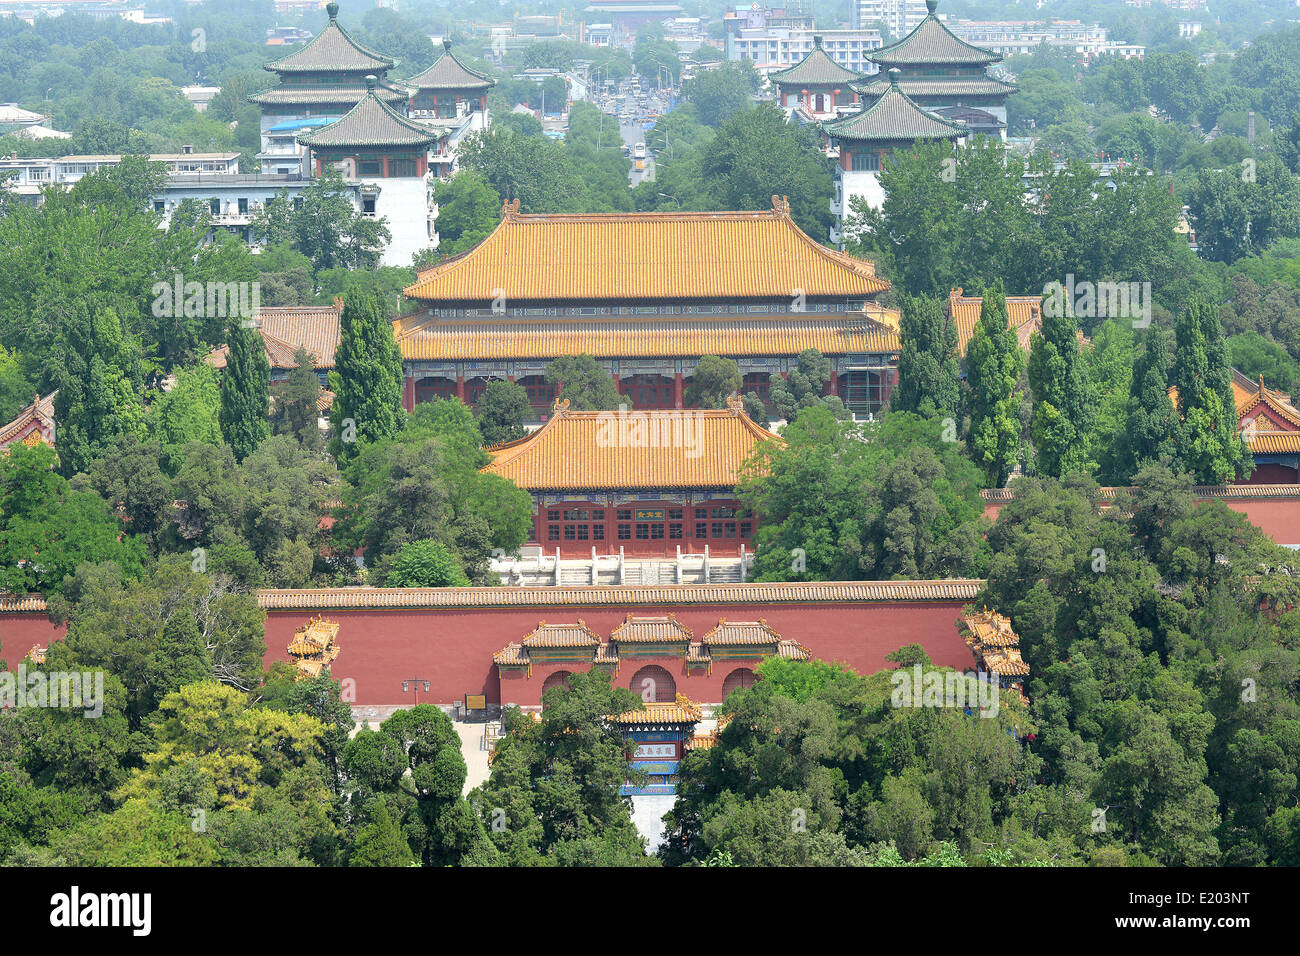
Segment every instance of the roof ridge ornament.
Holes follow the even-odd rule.
[[[449,37],[442,40],[444,51],[449,53],[452,46],[452,42]]]
[[[744,409],[743,400],[737,395],[734,394],[727,397],[726,402],[727,409],[734,418],[744,414]]]
[[[774,195],[771,197],[772,203],[772,212],[779,216],[790,216],[790,204],[787,196]]]
[[[339,10],[339,4],[335,2],[331,2],[326,5],[326,11],[330,22],[336,22]]]
[[[938,4],[938,0],[926,0],[926,6],[929,16],[935,16]]]
[[[513,200],[507,200],[503,202],[501,214],[503,220],[509,220],[513,221],[519,219],[519,215],[520,200],[517,198]]]
[[[557,396],[554,402],[552,410],[554,416],[562,416],[569,412],[570,406],[570,400],[563,398]]]

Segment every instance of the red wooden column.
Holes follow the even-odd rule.
[[[456,382],[456,390],[457,398],[463,403],[466,401],[466,394],[464,376],[458,372]]]
[[[414,380],[413,376],[409,375],[404,378],[403,399],[403,406],[409,414],[414,411]]]
[[[831,369],[832,373],[828,383],[827,395],[838,396],[839,394],[839,387],[838,382],[839,374],[837,369]]]
[[[683,409],[683,383],[684,377],[682,372],[674,372],[674,409]]]

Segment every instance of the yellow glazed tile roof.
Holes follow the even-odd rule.
[[[567,410],[567,403],[561,400],[547,423],[527,437],[492,449],[492,462],[481,470],[503,476],[527,491],[574,488],[595,489],[735,487],[741,466],[759,442],[779,438],[751,421],[736,403],[723,410],[663,410],[615,412],[576,412]]]
[[[703,636],[703,643],[710,646],[765,645],[779,644],[781,637],[763,620],[747,622],[720,620],[718,624]]]
[[[1277,454],[1300,453],[1300,431],[1258,431],[1253,434],[1249,443],[1250,449],[1254,454]]]
[[[35,441],[24,441],[28,445],[44,441],[44,437],[41,433],[42,428],[53,431],[55,427],[54,399],[57,394],[57,389],[44,397],[36,395],[32,403],[20,411],[18,417],[8,423],[0,424],[0,447],[19,440],[20,436],[27,440],[32,434],[37,436]],[[29,428],[33,430],[28,434],[24,434]]]
[[[1300,411],[1283,400],[1277,392],[1264,386],[1261,376],[1256,389],[1253,393],[1249,392],[1234,378],[1233,389],[1239,418],[1243,416],[1262,404],[1285,421],[1300,427]]]
[[[632,317],[527,319],[442,319],[429,316],[425,309],[394,320],[394,333],[405,361],[511,360],[589,354],[598,358],[695,357],[712,354],[730,357],[792,355],[811,348],[830,356],[854,353],[898,353],[898,312],[871,305],[860,318],[811,313],[794,314]]]
[[[964,356],[979,319],[982,306],[982,297],[964,296],[961,287],[950,291],[947,307],[957,329],[959,353]],[[1041,328],[1041,296],[1006,296],[1009,327],[1016,330],[1021,347],[1028,350],[1032,332]]]
[[[796,640],[784,639],[779,642],[778,647],[778,656],[783,659],[791,660],[806,661],[810,660],[812,656],[810,650]]]
[[[302,346],[312,355],[317,369],[334,368],[336,351],[340,340],[343,302],[337,297],[332,306],[284,307],[267,307],[259,310],[254,317],[257,330],[262,337],[270,365],[277,369],[291,369],[296,367],[295,354],[298,347]],[[223,345],[204,358],[207,363],[220,370],[226,366],[229,347]]]
[[[600,644],[600,640],[581,619],[575,624],[549,624],[543,621],[521,641],[526,648],[542,647],[595,647]]]
[[[611,635],[611,641],[616,642],[631,643],[690,642],[694,638],[691,629],[678,622],[674,615],[660,616],[636,616],[629,614],[614,630]]]
[[[682,695],[678,694],[675,701],[646,703],[639,709],[611,717],[612,722],[624,725],[639,725],[673,723],[691,723],[700,721],[704,715],[700,706]]]
[[[773,208],[767,211],[588,214],[519,214],[517,201],[504,207],[500,224],[482,243],[423,272],[403,294],[424,302],[489,301],[503,295],[507,301],[732,298],[811,296],[872,296],[889,288],[889,283],[874,274],[874,264],[830,250],[803,233],[790,218],[788,201],[773,196]]]
[[[526,665],[530,663],[530,659],[520,643],[511,642],[503,649],[493,654],[493,663],[497,665]]]

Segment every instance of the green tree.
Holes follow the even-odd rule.
[[[1009,327],[1005,298],[1000,288],[986,290],[982,303],[980,316],[967,350],[970,420],[968,442],[972,458],[983,472],[988,486],[997,487],[1004,485],[1019,454],[1021,429],[1017,412],[1019,403],[1015,391],[1025,364],[1025,358],[1015,331]]]
[[[333,370],[329,374],[330,388],[336,395],[329,415],[336,434],[330,448],[341,461],[352,460],[361,445],[392,437],[399,432],[402,422],[401,402],[404,377],[401,354],[381,298],[373,292],[356,289],[347,297],[341,318],[341,333]]]
[[[890,400],[890,408],[915,413],[928,417],[956,415],[960,398],[960,376],[956,326],[951,316],[946,313],[940,300],[930,298],[906,296],[901,299],[899,378]]]
[[[229,328],[227,364],[222,379],[219,419],[222,435],[233,450],[237,460],[243,461],[270,433],[268,419],[270,368],[262,338],[256,330],[234,322]]]
[[[1175,455],[1178,419],[1169,391],[1168,377],[1169,365],[1167,331],[1153,325],[1141,335],[1142,349],[1134,365],[1130,391],[1126,408],[1126,427],[1120,439],[1120,455],[1121,471],[1127,478],[1146,465]]]
[[[832,191],[830,166],[811,132],[788,123],[780,110],[768,104],[734,113],[720,128],[700,164],[704,188],[719,204],[716,208],[740,210],[769,209],[774,195],[788,198],[792,217],[802,230],[819,241],[825,241],[833,221],[826,199]]]
[[[755,537],[754,577],[759,580],[842,580],[977,575],[988,557],[980,536],[983,526],[979,472],[961,453],[956,443],[941,441],[942,423],[903,412],[892,412],[877,424],[838,422],[827,408],[807,409],[782,432],[783,443],[762,446],[746,464],[738,492],[746,508],[761,519]]]
[[[518,383],[500,380],[492,380],[480,395],[475,411],[485,446],[490,446],[519,439],[528,434],[523,423],[533,418],[533,412],[526,389]]]
[[[1245,256],[1256,254],[1277,239],[1294,237],[1300,233],[1300,182],[1276,157],[1263,155],[1244,159],[1236,168],[1200,171],[1187,197],[1189,219],[1196,229],[1200,254],[1206,258],[1231,263]]]
[[[1054,300],[1044,297],[1042,331],[1033,333],[1027,369],[1033,397],[1033,414],[1031,426],[1040,468],[1045,474],[1056,476],[1088,467],[1085,444],[1081,439],[1090,429],[1095,413],[1095,400],[1086,367],[1081,358],[1072,304],[1064,303],[1060,297]]]
[[[626,401],[619,393],[610,374],[599,361],[590,355],[565,356],[552,360],[545,371],[547,384],[561,388],[560,397],[568,401],[572,410],[613,410]]]
[[[269,244],[286,244],[308,258],[316,271],[335,268],[367,269],[377,265],[384,246],[392,237],[383,220],[372,220],[353,205],[341,175],[337,170],[328,169],[291,201],[287,191],[268,201],[254,219],[252,229]]]
[[[405,867],[414,864],[414,857],[402,830],[390,817],[383,800],[375,801],[375,809],[370,815],[370,821],[357,834],[349,860],[349,865],[355,867]]]
[[[265,613],[258,608],[255,595],[240,591],[226,575],[195,572],[189,555],[160,559],[152,576],[138,581],[123,581],[121,576],[92,574],[96,569],[87,563],[78,569],[74,599],[65,606],[65,615],[71,618],[65,640],[52,643],[47,656],[51,669],[106,669],[123,683],[126,695],[125,710],[135,731],[168,694],[196,681],[218,680],[238,690],[250,690],[261,683]]]
[[[377,442],[362,448],[347,470],[348,486],[343,489],[343,506],[332,536],[339,547],[365,548],[368,562],[380,562],[412,541],[438,541],[450,548],[473,583],[483,586],[500,582],[487,566],[494,549],[514,554],[532,530],[532,503],[529,494],[506,479],[479,471],[488,461],[473,414],[462,402],[452,399],[420,404],[396,440]]]
[[[162,456],[172,474],[179,466],[178,457],[183,446],[192,441],[218,444],[223,440],[220,419],[221,391],[216,370],[206,363],[198,363],[190,367],[179,367],[174,370],[175,382],[171,389],[156,398],[149,407],[147,421],[150,437],[159,444]]]
[[[321,390],[313,356],[304,347],[299,347],[294,355],[295,366],[283,384],[277,389],[271,416],[272,433],[290,435],[309,451],[319,451],[323,446],[319,421],[320,414],[319,405]]]
[[[390,587],[431,587],[468,586],[470,582],[464,571],[456,554],[443,543],[431,540],[408,542],[396,553],[388,564],[383,586]]]
[[[22,370],[21,357],[18,353],[6,349],[0,344],[0,419],[8,423],[16,416],[19,410],[27,406],[32,401],[34,389]]]
[[[371,826],[381,821],[390,803],[407,842],[425,865],[448,866],[493,862],[495,854],[482,825],[462,795],[467,770],[460,749],[460,738],[450,718],[437,707],[422,705],[398,712],[382,723],[378,732],[362,729],[344,749],[344,766],[355,787],[349,803],[367,807]],[[382,852],[381,860],[400,853],[394,834],[370,832],[362,845],[369,857]]]
[[[1177,436],[1178,457],[1183,466],[1202,484],[1223,484],[1251,469],[1248,449],[1238,432],[1236,409],[1219,312],[1209,301],[1198,297],[1179,315],[1175,327],[1173,382],[1178,394],[1177,407],[1180,425]]]
[[[457,255],[468,250],[486,238],[500,223],[501,197],[479,170],[466,168],[446,182],[440,181],[434,187],[434,200],[438,207],[437,227],[439,239],[437,253],[441,256]]]
[[[504,715],[507,733],[498,745],[488,781],[470,794],[485,824],[499,819],[504,825],[490,826],[488,836],[509,865],[612,866],[647,865],[643,841],[632,824],[628,800],[620,795],[620,788],[629,775],[622,731],[608,718],[637,708],[641,702],[629,690],[612,686],[608,672],[573,673],[567,686],[548,690],[540,724],[513,708]]]
[[[759,78],[750,60],[725,62],[717,68],[703,71],[683,84],[682,97],[696,107],[700,121],[713,128],[719,127],[734,114],[748,107],[759,86]]]
[[[684,401],[687,406],[702,408],[723,408],[728,398],[740,390],[744,380],[735,359],[706,355],[701,358],[692,375],[691,383],[686,390]]]
[[[1230,336],[1226,340],[1229,365],[1252,379],[1262,378],[1267,386],[1290,394],[1300,383],[1300,364],[1281,346],[1255,332],[1247,332]]]
[[[59,390],[55,398],[60,470],[69,476],[86,469],[98,453],[127,434],[143,435],[144,410],[141,398],[143,367],[139,357],[139,346],[124,329],[116,307],[81,301],[68,303],[59,310],[63,313],[56,320],[63,331],[47,366],[52,382]]]
[[[0,456],[0,592],[23,594],[37,591],[52,596],[64,590],[65,580],[82,563],[114,562],[128,578],[143,575],[144,542],[126,535],[122,520],[93,492],[73,490],[67,481],[52,471],[54,452],[48,445],[30,447],[17,443]]]
[[[783,376],[776,373],[770,374],[769,398],[779,417],[783,418],[788,422],[793,422],[806,410],[812,408],[824,408],[837,418],[847,418],[847,413],[839,396],[824,394],[825,388],[833,373],[828,359],[815,349],[808,349],[801,352],[797,358],[795,366]]]

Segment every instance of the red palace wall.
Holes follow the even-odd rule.
[[[604,640],[629,612],[629,607],[574,604],[558,607],[269,610],[267,624],[268,660],[288,660],[286,649],[298,627],[316,613],[341,624],[337,641],[341,651],[331,668],[334,678],[355,680],[356,705],[383,708],[414,704],[414,693],[402,694],[401,681],[415,678],[431,682],[427,695],[421,685],[420,702],[450,704],[469,694],[485,694],[489,703],[539,704],[544,679],[555,671],[587,669],[583,664],[535,664],[531,676],[499,679],[491,655],[530,633],[542,620],[552,623],[583,621]],[[884,657],[902,645],[921,643],[936,664],[963,669],[971,667],[974,658],[955,627],[964,600],[952,600],[847,603],[713,604],[636,606],[631,613],[650,616],[672,614],[699,639],[721,620],[764,620],[784,638],[801,641],[815,658],[843,663],[859,672],[870,673],[891,666]],[[687,673],[682,657],[623,660],[615,682],[628,687],[637,670],[648,664],[659,664],[673,676],[678,691],[698,702],[720,703],[722,682],[736,667],[754,668],[758,661],[716,661],[711,674]]]
[[[0,660],[6,661],[10,669],[15,669],[34,646],[48,647],[50,641],[62,639],[66,630],[65,626],[53,626],[44,612],[0,612]]]
[[[402,693],[403,680],[430,681],[427,693],[420,684],[419,702],[451,704],[468,695],[485,695],[489,704],[539,705],[544,680],[559,670],[586,670],[589,664],[535,664],[531,674],[500,678],[491,657],[512,642],[518,642],[539,624],[583,621],[604,641],[626,616],[674,616],[699,640],[720,621],[765,620],[783,639],[800,641],[817,659],[841,663],[863,674],[887,668],[886,655],[905,644],[921,643],[936,664],[965,670],[975,663],[956,626],[962,606],[973,599],[982,581],[940,582],[860,582],[845,584],[724,585],[645,588],[432,589],[425,591],[353,589],[261,593],[261,602],[266,609],[266,664],[288,659],[287,648],[298,628],[317,615],[339,623],[338,656],[330,668],[335,679],[352,682],[354,705],[383,711],[417,702],[415,692]],[[716,660],[710,673],[697,668],[688,674],[683,657],[624,659],[615,678],[619,686],[630,687],[639,669],[654,663],[668,670],[679,692],[701,703],[720,703],[723,683],[737,668],[755,668],[756,660]],[[62,638],[63,629],[52,626],[42,612],[0,612],[0,651],[14,669],[32,647]],[[490,599],[509,606],[480,606]]]
[[[1300,545],[1300,492],[1294,497],[1217,497],[1212,500],[1220,500],[1231,509],[1241,513],[1277,543],[1287,545]],[[984,515],[994,522],[1006,501],[986,501],[984,503]],[[1203,497],[1200,501],[1211,500]]]

